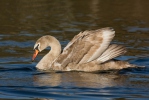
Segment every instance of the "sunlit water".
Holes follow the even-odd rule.
[[[4,0],[0,2],[0,52],[0,97],[2,100],[7,99],[23,99],[38,100],[59,99],[86,100],[90,100],[94,99],[101,100],[149,100],[149,11],[148,13],[149,5],[148,7],[149,1],[141,0],[125,0],[123,1],[115,0],[114,1],[108,0],[43,0]],[[117,59],[121,60],[125,60],[129,62],[137,65],[146,66],[146,68],[140,69],[133,69],[120,71],[119,73],[94,73],[72,72],[41,72],[36,70],[35,66],[41,58],[43,56],[47,53],[49,49],[44,51],[40,53],[35,62],[31,62],[31,58],[33,53],[33,46],[36,40],[40,37],[44,35],[49,34],[56,37],[61,43],[63,47],[77,34],[81,31],[89,29],[96,29],[109,26],[114,28],[116,32],[116,35],[112,43],[121,44],[127,47],[128,51],[125,55],[117,58]]]

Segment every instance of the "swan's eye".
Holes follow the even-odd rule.
[[[39,51],[39,44],[37,44],[38,45],[34,48]]]

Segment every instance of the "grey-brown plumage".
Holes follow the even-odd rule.
[[[125,47],[120,45],[114,44],[109,45],[115,35],[115,31],[111,28],[107,27],[108,28],[97,29],[99,30],[93,30],[81,32],[72,39],[64,49],[62,52],[63,53],[60,53],[61,49],[60,43],[57,40],[57,39],[49,35],[41,37],[42,38],[38,39],[34,47],[34,49],[38,48],[39,50],[40,51],[41,51],[48,46],[52,47],[51,48],[51,51],[44,57],[42,59],[37,65],[36,67],[39,69],[44,70],[52,70],[71,71],[73,70],[78,71],[83,71],[90,72],[94,71],[111,70],[124,69],[122,68],[134,67],[134,65],[132,65],[126,62],[122,61],[117,61],[111,60],[114,58],[124,54],[126,51]]]

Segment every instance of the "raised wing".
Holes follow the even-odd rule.
[[[112,28],[106,27],[108,28],[97,29],[99,30],[93,30],[81,32],[72,39],[64,49],[61,55],[55,60],[54,65],[54,66],[65,67],[70,63],[78,64],[85,63],[95,60],[100,57],[105,50],[106,50],[114,36],[115,36],[115,32]]]
[[[115,44],[111,44],[102,55],[98,58],[97,59],[98,64],[99,63],[103,63],[114,58],[124,54],[127,52],[126,48],[124,46]]]

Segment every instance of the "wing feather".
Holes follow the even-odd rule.
[[[103,32],[102,36],[103,40],[99,47],[98,48],[94,53],[88,60],[87,62],[89,62],[98,58],[106,49],[109,45],[111,41],[115,35],[115,32],[111,32],[106,30],[106,31]]]
[[[115,44],[111,44],[107,49],[97,60],[98,63],[103,63],[114,58],[124,54],[124,52],[125,54],[127,50],[126,49],[124,46]]]
[[[89,62],[93,60],[95,60],[101,56],[102,54],[108,47],[115,34],[115,31],[108,27],[109,28],[104,28],[96,30],[93,30],[81,32],[72,39],[64,49],[62,53],[56,60],[54,63],[62,67],[66,67],[69,63],[73,63],[77,64],[80,63],[85,63]],[[54,66],[56,66],[55,64]]]

